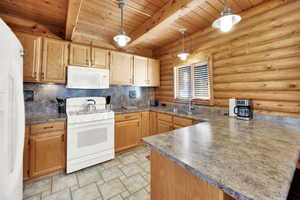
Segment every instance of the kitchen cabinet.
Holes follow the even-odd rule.
[[[139,141],[141,137],[141,114],[139,113],[131,113],[129,114],[120,114],[116,115],[115,120],[116,121],[115,126],[115,150],[116,152],[120,152],[135,147],[139,145]]]
[[[25,128],[25,137],[24,144],[23,161],[23,180],[28,180],[30,175],[29,166],[30,166],[29,162],[30,164],[30,141],[29,143],[30,139],[30,126],[27,125]]]
[[[160,86],[160,61],[158,60],[149,58],[148,61],[147,73],[148,79],[148,86],[156,87]]]
[[[30,126],[29,142],[27,148],[30,153],[29,158],[30,161],[28,165],[29,171],[29,175],[26,179],[36,178],[42,176],[47,175],[54,172],[62,170],[65,168],[66,159],[65,155],[66,153],[65,146],[66,146],[65,141],[65,137],[66,128],[65,121],[59,121],[55,122],[36,124]]]
[[[167,122],[173,123],[173,116],[168,114],[162,113],[158,113],[157,115],[157,119],[160,120]]]
[[[194,123],[192,119],[185,118],[181,117],[174,116],[173,120],[174,124],[174,129],[185,127],[193,125],[193,123]]]
[[[91,47],[89,46],[77,44],[71,43],[70,45],[69,62],[70,65],[79,66],[87,66],[85,67],[91,66]]]
[[[52,83],[66,83],[66,68],[68,61],[68,48],[69,42],[64,42],[66,41],[52,39],[48,38],[44,38],[43,43],[43,52],[42,63],[41,76],[40,78],[41,82]]]
[[[157,60],[139,56],[134,56],[134,65],[133,63],[134,69],[134,85],[137,86],[149,86],[156,87],[160,85],[160,68],[159,61]]]
[[[167,132],[173,130],[173,124],[170,122],[159,120],[157,120],[157,131],[158,133],[162,133]]]
[[[101,69],[109,69],[109,51],[104,49],[98,48],[93,47],[92,50],[92,54],[91,59],[92,67],[98,68]]]
[[[23,61],[23,78],[24,82],[38,82],[40,73],[41,57],[42,47],[41,49],[42,38],[38,36],[31,35],[22,33],[16,33],[16,35],[21,43],[23,47],[24,52]]]
[[[145,57],[137,56],[135,56],[133,57],[134,61],[133,66],[135,67],[133,69],[134,73],[134,85],[137,86],[145,86],[149,85],[148,74],[148,59]]]
[[[116,52],[112,51],[110,55],[110,83],[113,85],[132,85],[133,83],[133,55],[128,54],[124,53]]]
[[[150,135],[154,135],[157,134],[157,112],[150,111]]]
[[[141,137],[144,138],[142,137],[146,137],[150,136],[150,113],[149,111],[145,111],[141,113],[141,118],[142,126]]]

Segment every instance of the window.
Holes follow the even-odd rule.
[[[206,100],[206,101],[211,99],[210,84],[210,76],[209,67],[207,62],[203,63],[200,63],[189,65],[177,67],[174,68],[174,77],[175,99],[182,100],[189,100],[193,99],[197,100]]]

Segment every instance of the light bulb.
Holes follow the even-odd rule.
[[[230,31],[233,26],[233,22],[232,17],[231,15],[226,15],[228,16],[223,16],[220,20],[220,29],[222,32],[226,32]]]
[[[116,41],[116,43],[117,43],[119,47],[125,47],[128,43],[129,41],[130,43],[131,38],[127,36],[126,35],[124,32],[121,32],[120,34],[114,37],[114,41]]]

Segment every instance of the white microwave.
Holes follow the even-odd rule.
[[[109,88],[109,70],[107,69],[100,69],[87,67],[69,66],[67,68],[67,88],[82,89],[104,89]]]

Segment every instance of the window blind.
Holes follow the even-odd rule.
[[[191,66],[183,66],[185,67],[180,67],[176,68],[176,82],[175,80],[176,88],[176,98],[179,99],[191,99],[192,97],[192,73]]]
[[[174,76],[175,82],[175,98],[178,99],[184,99],[182,100],[191,99],[206,99],[204,100],[210,99],[209,71],[208,64],[206,63],[199,63],[197,64],[192,64],[194,65],[176,67],[174,72],[175,78]]]
[[[204,99],[208,99],[210,98],[209,91],[209,77],[208,66],[207,64],[203,64],[201,65],[195,65],[194,68],[194,98]]]

